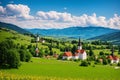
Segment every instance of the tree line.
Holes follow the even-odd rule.
[[[5,40],[1,42],[0,43],[0,68],[19,68],[20,64],[21,65],[20,61],[25,61],[26,62],[30,61],[31,57],[32,57],[31,53],[27,50],[28,49],[22,46],[23,45],[16,44],[11,40],[7,40],[9,39]]]

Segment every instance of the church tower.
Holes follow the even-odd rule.
[[[114,47],[112,45],[111,54],[113,57],[114,55]]]
[[[80,39],[79,37],[78,48],[80,50],[82,50],[82,44]]]
[[[36,48],[35,51],[37,57],[39,54],[38,44],[39,40],[39,35],[37,33],[36,40]]]

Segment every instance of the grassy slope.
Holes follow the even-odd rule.
[[[30,44],[30,42],[32,38],[28,36],[23,35],[11,30],[10,31],[6,31],[2,30],[0,32],[0,42],[6,39],[6,38],[10,38],[15,37],[18,39],[13,39],[15,43],[25,44],[23,45],[27,44]]]
[[[79,62],[65,61],[60,61],[52,59],[53,60],[48,59],[32,58],[32,61],[34,62],[28,62],[30,63],[23,62],[21,67],[18,69],[1,70],[2,72],[7,73],[21,75],[34,76],[38,77],[40,76],[45,77],[49,77],[66,78],[76,79],[91,80],[116,80],[120,79],[119,75],[120,73],[120,69],[114,69],[114,67],[112,66],[107,65],[107,66],[100,65],[96,65],[95,67],[90,66],[88,67],[80,67],[79,64],[80,64]]]

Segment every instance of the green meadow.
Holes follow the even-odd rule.
[[[4,69],[0,70],[0,72],[1,72],[3,76],[7,74],[13,75],[17,75],[25,77],[29,76],[30,79],[32,79],[32,77],[35,77],[36,80],[37,78],[41,77],[41,79],[50,80],[64,79],[69,80],[69,79],[71,80],[75,79],[80,80],[119,80],[120,78],[120,69],[115,69],[115,66],[105,65],[106,66],[101,65],[97,65],[93,66],[93,63],[91,66],[87,67],[83,67],[79,66],[80,62],[68,61],[59,60],[53,59],[37,58],[35,58],[33,57],[31,61],[32,62],[24,62],[20,63],[23,65],[18,69]]]

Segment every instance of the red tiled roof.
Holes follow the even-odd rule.
[[[80,53],[82,54],[86,51],[82,49],[83,50],[78,50],[80,49],[76,50],[76,53]]]
[[[66,52],[62,55],[65,56],[69,56],[67,57],[72,56],[72,53],[70,52]]]
[[[113,60],[113,57],[111,55],[107,57],[108,59]]]
[[[78,56],[80,54],[76,53],[74,54],[72,55],[74,56]]]
[[[113,56],[113,60],[118,60],[118,57],[117,56]]]
[[[111,56],[111,55],[106,58],[109,58],[111,60],[116,60],[120,59],[116,56]]]

